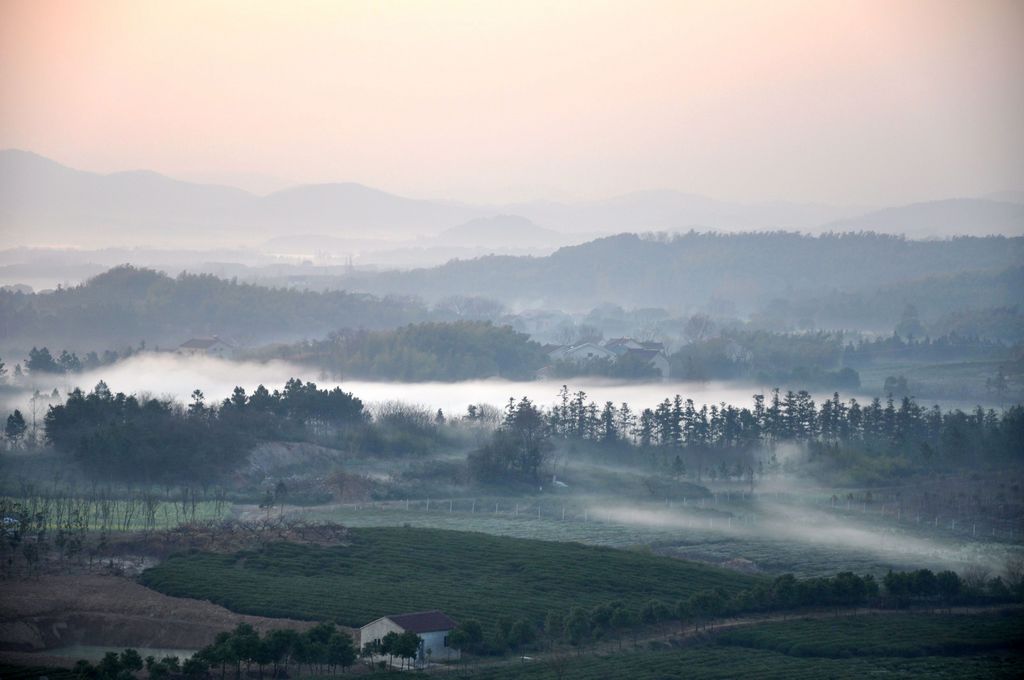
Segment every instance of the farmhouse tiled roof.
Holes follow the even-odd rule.
[[[207,349],[218,342],[218,338],[193,338],[181,344],[180,347],[184,349]]]
[[[439,610],[428,611],[391,615],[386,617],[405,630],[417,633],[423,633],[448,630],[454,629],[457,625],[455,621]]]
[[[217,336],[212,337],[198,338],[192,338],[183,343],[179,347],[182,349],[200,349],[205,350],[219,343],[227,347],[232,347],[233,344]]]

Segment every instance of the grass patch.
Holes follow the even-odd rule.
[[[488,624],[501,616],[527,617],[539,623],[550,609],[565,612],[572,606],[592,606],[618,600],[637,608],[652,597],[674,603],[700,589],[719,587],[731,592],[752,586],[754,577],[665,557],[603,547],[502,537],[468,532],[393,527],[353,529],[351,545],[323,547],[278,543],[261,550],[225,555],[205,553],[179,554],[141,575],[143,584],[170,595],[208,599],[235,611],[260,615],[336,621],[343,625],[360,626],[384,614],[438,608],[458,618],[476,618]]]

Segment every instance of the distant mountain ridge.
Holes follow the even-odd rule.
[[[302,185],[259,196],[234,187],[181,181],[147,170],[103,174],[76,170],[28,151],[2,150],[0,154],[0,225],[10,246],[29,245],[207,247],[254,245],[272,238],[303,234],[352,239],[462,238],[471,235],[483,240],[482,247],[522,247],[525,243],[558,244],[557,233],[597,235],[627,232],[709,230],[726,232],[780,230],[809,232],[873,230],[882,233],[904,233],[916,238],[995,234],[1018,235],[1024,233],[1024,204],[987,198],[957,199],[892,207],[865,213],[858,209],[786,202],[742,204],[668,190],[636,192],[598,201],[567,203],[539,201],[496,206],[462,204],[407,198],[355,183]],[[1013,191],[997,195],[1013,197]]]
[[[439,233],[434,241],[451,245],[461,244],[484,247],[501,247],[513,240],[520,247],[565,245],[567,239],[565,235],[557,231],[540,226],[528,218],[517,215],[497,215],[492,217],[479,217]]]
[[[976,236],[997,235],[1024,235],[1024,204],[1012,202],[977,198],[964,198],[917,203],[870,212],[857,217],[835,221],[824,225],[825,230],[840,231],[871,231],[891,233],[895,227],[902,233],[912,238],[951,237],[969,233]],[[970,225],[970,230],[965,229],[965,225]]]
[[[393,235],[410,236],[426,232],[435,232],[482,215],[482,211],[472,208],[400,197],[354,183],[304,185],[260,196],[236,188],[179,181],[154,172],[137,171],[102,174],[75,170],[27,151],[0,150],[0,227],[10,233],[19,229],[36,231],[30,245],[57,244],[85,245],[106,242],[122,243],[126,237],[138,244],[178,245],[199,240],[208,245],[236,244],[303,231],[322,230],[337,235],[372,236],[374,230]]]
[[[803,231],[812,230],[824,222],[857,214],[858,209],[788,202],[754,203],[747,204],[723,201],[672,190],[649,190],[625,194],[601,200],[578,203],[532,202],[503,206],[508,212],[525,216],[536,222],[560,229],[610,232],[716,230],[729,232],[778,229]]]
[[[627,307],[687,308],[716,299],[730,301],[748,311],[776,299],[821,295],[830,290],[848,293],[911,280],[969,272],[998,272],[1024,263],[1024,237],[968,237],[946,240],[924,241],[872,233],[811,236],[783,232],[734,234],[693,233],[666,238],[619,234],[560,249],[546,257],[494,256],[402,272],[356,273],[338,280],[337,285],[348,290],[383,295],[416,295],[432,301],[467,291],[514,306],[586,311],[605,301]]]

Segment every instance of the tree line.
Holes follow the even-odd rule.
[[[148,340],[148,345],[182,341],[191,336],[221,335],[242,341],[278,339],[284,329],[301,329],[303,333],[323,334],[336,329],[339,318],[352,328],[388,328],[432,318],[432,313],[422,302],[408,297],[387,296],[383,297],[339,291],[315,292],[253,285],[202,274],[183,273],[173,278],[155,270],[124,265],[109,270],[77,286],[32,294],[0,289],[0,317],[6,321],[0,328],[0,340],[6,344],[41,342],[61,344],[73,340],[81,346],[108,347]]]
[[[157,680],[171,676],[185,677],[191,680],[214,677],[224,680],[230,673],[235,679],[247,676],[254,665],[260,679],[268,669],[271,677],[286,677],[290,668],[301,674],[305,667],[310,674],[335,673],[339,668],[343,673],[357,661],[358,652],[351,636],[331,623],[324,621],[302,632],[288,628],[269,629],[262,636],[250,624],[240,623],[232,630],[218,633],[213,642],[186,659],[170,656],[159,659],[150,656],[143,660],[135,649],[127,649],[120,653],[109,652],[95,665],[80,659],[74,667],[74,674],[82,680],[130,680],[145,667],[149,678]]]
[[[169,400],[112,393],[102,381],[89,394],[75,388],[64,403],[51,406],[44,419],[46,440],[59,450],[70,455],[93,475],[111,479],[161,483],[217,479],[234,470],[245,460],[252,445],[262,438],[282,438],[364,423],[367,417],[361,400],[338,388],[321,390],[313,383],[291,378],[282,389],[271,392],[261,385],[249,396],[240,386],[218,406],[206,404],[201,390],[193,391],[193,401],[186,407]]]
[[[517,380],[532,379],[535,372],[545,364],[547,356],[539,344],[508,326],[495,325],[487,321],[456,321],[448,323],[429,323],[411,324],[392,330],[353,330],[333,332],[324,340],[310,341],[273,349],[259,355],[313,364],[337,376],[410,381],[442,380],[449,381],[494,377]]]
[[[453,647],[478,655],[500,655],[532,648],[565,644],[581,649],[591,643],[617,638],[621,642],[630,635],[634,637],[645,628],[667,624],[677,625],[681,630],[689,626],[695,631],[712,629],[722,619],[743,615],[821,609],[843,609],[869,607],[906,609],[912,606],[938,608],[965,605],[999,604],[1024,600],[1024,582],[1020,565],[1015,562],[1007,566],[1007,581],[1000,576],[991,577],[984,569],[971,569],[963,577],[951,570],[935,572],[928,569],[908,571],[889,571],[879,583],[872,574],[858,575],[852,572],[840,572],[833,576],[802,579],[786,574],[761,582],[751,588],[731,593],[721,588],[704,589],[678,601],[651,600],[630,603],[617,600],[587,608],[576,606],[566,611],[550,610],[542,622],[505,616],[493,621],[487,629],[476,619],[463,620],[448,637]]]
[[[780,443],[799,443],[809,446],[813,455],[839,460],[854,451],[868,455],[897,457],[916,465],[949,467],[970,463],[997,464],[1019,462],[1024,446],[1024,407],[1018,405],[1001,412],[979,408],[972,412],[921,407],[913,398],[879,400],[862,404],[856,399],[842,400],[837,392],[818,406],[807,391],[773,391],[767,396],[755,394],[752,408],[724,404],[699,406],[679,395],[665,399],[655,407],[635,410],[627,403],[598,405],[582,391],[572,392],[564,385],[554,406],[544,409],[526,398],[508,401],[503,420],[492,439],[468,458],[478,478],[489,481],[516,478],[536,480],[557,440],[584,441],[625,456],[648,455],[668,466],[677,456],[690,458],[701,481],[709,458],[746,460],[749,469],[751,452],[767,450]]]
[[[559,441],[585,442],[595,450],[626,462],[692,470],[699,482],[711,468],[740,466],[740,475],[753,476],[755,453],[770,452],[777,444],[794,443],[806,446],[811,456],[838,465],[874,456],[898,460],[905,469],[1018,463],[1024,446],[1024,407],[1017,405],[1001,412],[979,408],[971,412],[921,407],[911,397],[873,401],[842,400],[837,393],[819,405],[806,391],[754,395],[752,408],[718,404],[697,406],[692,399],[666,398],[655,407],[634,410],[628,403],[598,405],[582,391],[572,392],[564,385],[555,404],[545,409],[526,399],[510,400],[492,437],[467,458],[471,473],[480,481],[537,480]],[[442,434],[460,421],[398,408],[384,408],[374,421],[358,398],[338,388],[320,389],[313,383],[291,378],[282,389],[271,392],[261,385],[249,395],[241,386],[219,404],[208,405],[198,389],[187,407],[171,401],[112,393],[102,381],[91,393],[74,390],[63,404],[51,406],[44,420],[46,440],[94,473],[114,479],[162,483],[217,479],[242,464],[255,442],[276,439],[310,441],[385,453],[392,449],[422,453],[424,445],[443,444]],[[466,420],[476,420],[480,409],[470,409]]]
[[[22,376],[25,370],[32,374],[53,374],[76,373],[112,364],[120,360],[128,358],[145,349],[144,343],[138,348],[128,347],[118,351],[112,350],[107,350],[100,354],[95,351],[90,351],[80,358],[77,353],[64,349],[56,356],[45,346],[38,348],[34,346],[30,349],[22,370],[22,364],[15,364],[14,374],[16,378]],[[0,371],[0,377],[4,372]]]

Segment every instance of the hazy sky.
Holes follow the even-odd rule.
[[[307,181],[355,181],[410,195],[482,201],[533,198],[591,198],[645,188],[672,188],[728,199],[785,199],[868,205],[1024,188],[1024,0],[658,2],[484,2],[285,2],[0,0],[0,146],[32,150],[73,166],[100,171],[147,168],[178,176],[231,179],[243,174]]]

